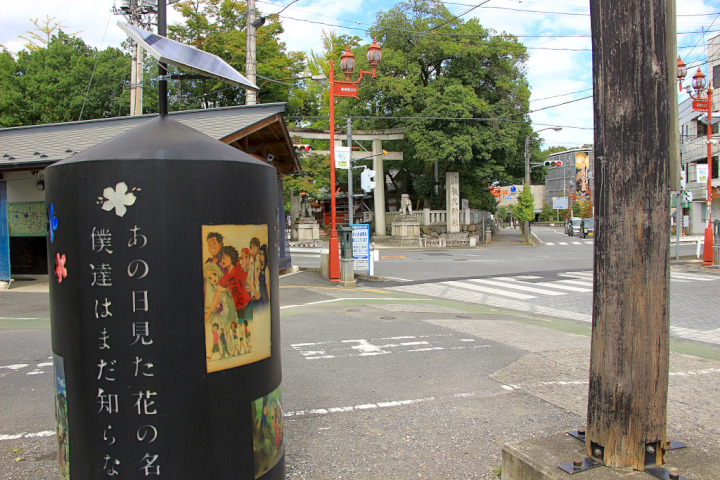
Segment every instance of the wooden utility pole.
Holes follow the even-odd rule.
[[[600,457],[609,467],[629,467],[642,471],[648,459],[655,464],[662,464],[666,447],[666,424],[669,360],[669,165],[669,112],[668,57],[666,47],[666,0],[591,0],[594,87],[596,232],[594,258],[593,324],[591,344],[590,379],[586,437],[586,454]]]
[[[255,21],[256,17],[255,0],[247,0],[246,43],[246,72],[245,76],[252,84],[256,84],[257,61],[256,58],[256,32]],[[258,93],[251,89],[246,89],[246,105],[253,105],[257,104]]]

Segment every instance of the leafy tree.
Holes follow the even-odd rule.
[[[46,48],[20,51],[15,60],[6,52],[0,55],[0,84],[3,90],[1,103],[4,107],[0,116],[0,126],[4,127],[72,121],[81,119],[110,117],[119,115],[129,110],[129,93],[124,87],[124,79],[129,76],[130,58],[118,49],[110,48],[100,51],[88,46],[79,38],[68,36],[61,31],[52,37]]]
[[[593,205],[591,200],[587,199],[582,199],[575,203],[578,207],[578,216],[584,218],[589,218],[593,217]]]
[[[169,37],[216,55],[241,72],[245,72],[246,56],[246,30],[237,27],[246,24],[247,7],[245,2],[234,0],[185,0],[173,5],[184,16],[185,24],[168,26]],[[256,52],[259,93],[258,103],[288,102],[288,115],[315,114],[317,110],[317,100],[313,99],[312,90],[303,73],[305,69],[305,55],[301,52],[287,52],[285,44],[278,39],[284,30],[276,15],[270,15],[263,26],[256,29]],[[177,109],[236,105],[245,103],[245,89],[231,87],[218,80],[186,80],[179,84],[172,84],[171,91],[178,102],[170,108]]]
[[[509,210],[507,206],[503,205],[504,206],[500,206],[497,210],[497,217],[500,222],[505,222],[506,219],[509,213]]]
[[[327,199],[330,195],[329,181],[330,173],[330,167],[327,155],[308,154],[299,158],[302,170],[299,174],[286,176],[283,178],[284,199],[288,203],[291,195],[298,195],[302,192],[306,192],[312,199]]]
[[[534,210],[534,197],[529,186],[526,184],[521,192],[513,209],[513,215],[521,223],[533,221],[535,217]],[[525,243],[530,243],[529,233],[529,229],[524,232],[525,236]]]
[[[437,163],[442,176],[449,171],[460,171],[462,196],[470,200],[471,206],[495,210],[495,202],[485,186],[495,180],[511,183],[524,176],[524,138],[532,133],[526,114],[529,108],[529,91],[524,68],[527,55],[525,47],[510,35],[496,33],[482,27],[476,19],[465,21],[450,13],[441,2],[410,0],[398,4],[387,12],[380,12],[371,31],[382,46],[383,56],[376,81],[362,83],[359,94],[360,102],[346,102],[336,110],[340,115],[386,117],[364,121],[365,128],[407,127],[407,139],[399,144],[406,158],[400,168],[413,176],[428,175],[428,167]],[[352,49],[357,59],[363,59],[367,50],[367,44]]]
[[[24,36],[18,36],[28,42],[25,46],[26,50],[33,51],[38,50],[42,48],[46,48],[50,43],[53,36],[58,34],[61,30],[61,29],[67,27],[59,22],[55,21],[55,17],[50,17],[46,14],[46,18],[42,21],[38,18],[30,20],[36,28],[34,30],[25,31],[30,35],[30,39]],[[68,34],[70,36],[76,36],[79,32]]]
[[[543,206],[541,211],[538,217],[540,221],[550,221],[554,219],[556,215],[552,205],[547,202],[543,202]]]

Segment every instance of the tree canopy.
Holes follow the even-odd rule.
[[[168,37],[216,55],[241,72],[245,72],[247,39],[245,29],[247,12],[246,3],[238,0],[184,0],[175,4],[174,8],[180,12],[185,20],[185,24],[168,26]],[[260,88],[258,103],[288,102],[288,114],[313,114],[318,109],[313,104],[313,98],[305,89],[306,84],[302,79],[305,66],[305,54],[301,52],[288,52],[284,43],[278,39],[284,30],[276,15],[269,15],[262,27],[256,29],[257,84]],[[177,101],[173,109],[203,108],[245,104],[245,91],[213,79],[205,80],[190,80],[170,85]]]
[[[130,75],[130,58],[119,49],[110,48],[100,51],[87,45],[79,38],[69,36],[60,31],[53,35],[46,47],[20,51],[15,59],[7,50],[0,54],[0,127],[74,121],[82,119],[111,117],[126,114],[129,109],[129,92],[125,89],[123,81]]]
[[[427,197],[435,181],[431,172],[432,165],[437,163],[441,178],[448,170],[461,172],[461,196],[469,199],[472,207],[494,209],[494,201],[485,187],[493,181],[511,182],[524,176],[524,138],[532,132],[527,116],[530,94],[525,74],[526,48],[510,35],[497,33],[482,27],[476,19],[465,21],[453,15],[441,2],[410,0],[396,5],[388,11],[379,13],[371,32],[382,46],[383,56],[376,81],[364,84],[360,90],[361,102],[349,102],[337,111],[357,117],[376,117],[365,122],[368,128],[407,127],[407,137],[401,146],[406,160],[401,167],[413,180],[404,182],[407,188],[418,187],[418,193]],[[357,58],[364,58],[367,44],[354,49]]]

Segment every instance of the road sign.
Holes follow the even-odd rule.
[[[567,209],[568,207],[568,198],[566,197],[552,197],[553,207],[553,209],[559,210],[560,209]]]
[[[369,224],[351,224],[352,230],[352,245],[354,264],[354,270],[360,270],[365,271],[369,275],[373,274],[373,268],[370,247],[370,233]]]
[[[704,112],[708,110],[709,106],[709,103],[707,99],[697,99],[699,100],[694,100],[692,103],[692,108],[695,110]]]

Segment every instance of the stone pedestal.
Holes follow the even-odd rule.
[[[416,246],[420,237],[420,224],[414,215],[397,215],[391,225],[391,234],[393,239],[393,243],[398,243],[401,245],[411,245]]]
[[[293,241],[301,242],[312,243],[319,239],[320,235],[319,230],[319,225],[315,219],[308,217],[301,217],[297,223],[292,226],[292,231],[291,236]]]
[[[341,264],[341,273],[340,284],[345,287],[356,287],[356,283],[354,275],[354,258],[342,258],[340,262]]]

